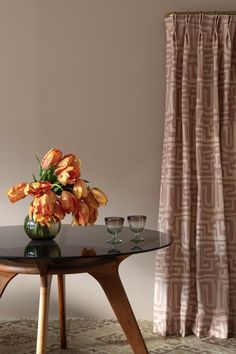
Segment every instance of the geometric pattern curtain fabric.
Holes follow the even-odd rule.
[[[163,335],[179,333],[183,336],[192,332],[199,336],[208,335],[226,339],[229,334],[236,334],[236,15],[215,15],[199,14],[189,15],[177,14],[166,18],[166,105],[160,199],[158,226],[160,231],[171,231],[174,239],[172,246],[157,253],[155,274],[154,331]]]

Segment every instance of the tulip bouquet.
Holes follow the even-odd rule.
[[[42,225],[49,225],[51,222],[58,223],[68,214],[72,213],[72,225],[81,225],[85,226],[89,224],[94,224],[97,218],[99,206],[104,206],[107,202],[107,198],[104,192],[97,188],[93,188],[89,186],[89,182],[81,178],[81,162],[74,154],[63,155],[61,150],[56,149],[52,149],[46,153],[41,162],[37,157],[39,165],[39,176],[38,180],[33,174],[34,181],[30,183],[21,183],[10,188],[7,193],[9,200],[13,203],[30,195],[33,199],[29,207],[29,219]]]

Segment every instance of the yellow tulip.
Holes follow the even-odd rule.
[[[26,188],[27,183],[21,183],[12,187],[7,191],[7,195],[9,199],[12,203],[14,203],[26,197],[25,190],[25,186]]]
[[[89,190],[92,194],[95,199],[98,203],[100,205],[105,206],[107,204],[108,200],[108,199],[106,195],[103,191],[98,188],[89,188]]]
[[[62,152],[59,150],[52,148],[54,149],[49,150],[45,155],[42,160],[41,165],[42,168],[45,169],[49,168],[49,167],[57,165],[59,161],[60,161],[62,156]]]

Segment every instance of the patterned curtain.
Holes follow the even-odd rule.
[[[159,218],[159,230],[165,232],[170,230],[173,234],[174,242],[170,248],[157,253],[155,283],[154,331],[163,335],[174,333],[186,334],[192,332],[199,336],[207,335],[226,339],[229,334],[236,334],[236,16],[200,14],[186,15],[177,14],[166,19],[166,106]]]

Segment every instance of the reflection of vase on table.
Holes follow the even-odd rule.
[[[61,255],[60,246],[59,248],[58,244],[53,240],[49,241],[31,241],[26,247],[24,253],[25,257],[30,258],[59,258]]]

